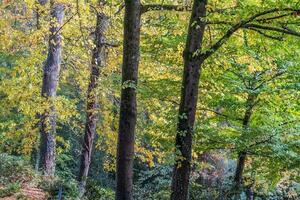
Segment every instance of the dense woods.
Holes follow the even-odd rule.
[[[58,199],[175,200],[274,200],[287,199],[296,200],[300,198],[300,84],[300,3],[296,0],[134,0],[0,0],[0,199]]]

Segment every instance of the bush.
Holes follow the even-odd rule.
[[[78,192],[77,183],[75,180],[71,179],[62,179],[57,177],[52,180],[45,180],[40,183],[40,188],[41,188],[47,192],[49,193],[50,199],[57,199],[57,198],[60,194],[64,200],[71,199],[69,200],[77,199],[78,195]]]
[[[17,182],[21,184],[32,180],[34,176],[34,172],[31,167],[30,164],[20,157],[12,156],[10,156],[6,154],[0,154],[0,161],[1,159],[0,166],[0,184],[6,185],[12,183],[17,183]]]
[[[20,190],[21,187],[20,183],[12,183],[8,184],[5,188],[0,188],[0,198],[1,198],[5,197],[10,196],[16,193]]]
[[[271,193],[270,191],[269,198],[267,199],[272,200],[286,200],[284,199],[293,200],[298,200],[300,197],[300,184],[293,181],[285,181],[278,184],[278,185]]]
[[[145,169],[138,174],[137,175],[134,187],[134,199],[153,200],[153,199],[158,200],[165,200],[169,199],[170,194],[170,190],[171,180],[172,169],[170,166],[160,165],[156,165],[155,167],[151,168]]]
[[[90,180],[87,182],[86,193],[86,199],[91,200],[114,200],[115,198],[115,193],[112,189],[108,188],[106,188],[102,187],[100,183],[96,181]]]

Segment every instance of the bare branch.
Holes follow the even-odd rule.
[[[157,11],[161,10],[168,11],[174,11],[187,12],[192,10],[192,7],[188,5],[173,5],[155,4],[148,4],[146,5],[142,5],[141,8],[141,14],[151,11]],[[221,9],[215,9],[208,12],[210,13],[222,13],[227,11],[228,10],[233,9],[237,6],[233,7],[232,7]]]
[[[283,37],[273,36],[269,35],[258,29],[251,27],[247,28],[251,30],[252,30],[260,34],[265,37],[276,40],[281,41],[283,41]]]
[[[206,24],[209,25],[233,25],[234,23],[233,22],[225,21],[206,21]]]
[[[117,43],[107,42],[103,42],[102,45],[109,47],[120,47],[121,45]]]
[[[254,15],[247,20],[246,19],[247,23],[248,23],[258,18],[268,14],[279,12],[283,12],[287,11],[298,12],[300,11],[299,9],[289,8],[274,8],[276,9],[272,9],[268,10],[258,13],[255,15]]]
[[[290,16],[294,14],[294,12],[289,13],[276,16],[265,18],[257,19],[256,21],[261,23],[265,23],[271,21],[269,20],[273,20],[281,18],[288,16]]]
[[[114,14],[115,16],[119,14],[125,7],[125,3],[122,3],[119,8]]]
[[[300,37],[300,32],[295,31],[287,28],[280,28],[276,27],[266,26],[255,24],[247,24],[242,27],[244,28],[251,28],[267,30],[277,32],[283,33],[288,35],[292,35],[295,36]]]
[[[165,10],[174,11],[191,11],[191,7],[190,6],[174,5],[167,5],[153,4],[150,4],[146,5],[142,5],[141,8],[141,12],[142,14],[149,11]]]
[[[64,26],[70,22],[78,13],[78,11],[70,17],[57,31],[53,34],[54,36],[60,32]]]

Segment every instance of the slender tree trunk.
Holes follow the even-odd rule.
[[[140,11],[141,7],[140,0],[125,0],[124,32],[123,51],[122,80],[121,100],[119,125],[118,144],[117,150],[116,195],[116,200],[133,200],[133,169],[134,151],[135,129],[137,115],[136,96],[136,89],[138,77],[139,54],[140,38]]]
[[[105,66],[105,60],[106,55],[105,48],[105,43],[104,45],[105,38],[104,33],[107,28],[108,22],[108,17],[102,13],[97,14],[97,18],[94,42],[95,46],[92,53],[91,68],[89,84],[87,94],[86,120],[85,127],[85,132],[84,139],[82,145],[81,159],[79,176],[78,177],[79,185],[80,199],[82,197],[85,191],[86,181],[88,174],[91,161],[92,150],[94,137],[96,133],[96,125],[99,117],[97,113],[98,103],[98,96],[96,90],[98,86],[98,81],[100,73],[101,68]]]
[[[194,0],[192,12],[190,20],[186,45],[184,53],[184,70],[180,104],[176,140],[176,156],[175,165],[173,170],[173,174],[171,190],[171,200],[186,200],[188,197],[188,192],[191,163],[192,139],[193,130],[195,118],[198,95],[198,87],[201,70],[201,66],[206,58],[196,58],[195,54],[201,51],[202,41],[205,28],[205,23],[203,19],[206,14],[206,8],[207,0]]]
[[[244,167],[245,167],[245,163],[247,154],[246,152],[240,152],[238,155],[238,159],[236,168],[234,180],[235,182],[235,187],[238,191],[242,183]]]
[[[34,165],[35,171],[38,172],[40,168],[41,161],[40,160],[41,157],[40,152],[40,143],[41,139],[39,134],[37,137],[37,141],[33,150],[33,152],[32,157],[35,162]],[[37,5],[36,8],[36,29],[39,30],[40,28],[40,13],[39,6]],[[38,0],[37,4],[40,4],[40,5],[44,6],[47,2],[46,0]],[[37,113],[36,115],[37,119],[41,119],[41,117],[40,113]],[[37,124],[37,127],[41,127],[41,120],[39,120]],[[34,157],[36,158],[33,158]]]
[[[239,190],[241,185],[242,185],[243,175],[243,173],[247,156],[247,152],[245,151],[243,151],[238,153],[238,159],[235,174],[234,179],[235,185],[235,189],[238,190]],[[255,100],[256,100],[257,95],[248,94],[248,97],[246,103],[246,109],[243,120],[243,127],[246,131],[247,130],[249,126],[250,118],[251,118]]]
[[[52,20],[50,27],[50,34],[49,41],[48,54],[47,59],[44,65],[43,72],[42,95],[46,100],[48,105],[44,112],[41,116],[41,125],[40,148],[41,162],[45,175],[50,176],[54,176],[55,168],[55,145],[56,123],[56,115],[55,110],[54,101],[56,97],[56,93],[58,84],[61,60],[61,34],[59,30],[60,26],[62,26],[64,14],[64,6],[63,4],[51,2],[51,16]]]
[[[248,188],[246,194],[247,192],[247,200],[254,200],[254,192],[252,187],[250,187]]]

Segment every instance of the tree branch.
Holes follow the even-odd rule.
[[[266,26],[255,24],[247,24],[242,27],[244,28],[251,28],[267,30],[272,31],[283,33],[288,35],[292,35],[295,36],[300,37],[300,32],[295,31],[287,28],[280,28],[276,27]]]
[[[165,10],[174,11],[191,11],[191,6],[174,5],[169,5],[153,4],[149,4],[147,5],[142,5],[141,8],[141,14],[142,14],[149,11]]]
[[[284,12],[289,11],[296,12],[300,12],[300,10],[299,9],[287,8],[274,8],[276,9],[272,9],[264,11],[263,11],[252,16],[245,20],[242,20],[231,27],[218,41],[207,50],[203,52],[197,56],[199,59],[204,59],[204,60],[210,56],[220,48],[235,32],[241,28],[248,28],[250,27],[258,29],[271,30],[287,34],[298,36],[300,36],[300,33],[287,29],[288,28],[282,29],[273,27],[263,26],[254,24],[250,24],[248,23],[252,22],[258,18],[259,18],[266,15],[277,12]]]
[[[265,18],[260,19],[256,20],[258,22],[265,23],[271,20],[282,18],[284,17],[293,15],[295,12],[291,12],[291,13],[284,14],[276,16]]]
[[[125,3],[122,3],[119,8],[114,14],[115,16],[119,14],[125,7]]]
[[[212,109],[202,108],[198,108],[199,110],[208,111],[223,117],[228,118],[235,120],[241,121],[244,119],[240,118],[234,118],[225,114],[224,114]]]
[[[147,4],[145,5],[141,5],[141,14],[151,11],[156,11],[160,10],[169,11],[176,11],[185,12],[193,10],[191,9],[193,8],[189,5],[173,5],[155,4]],[[231,7],[222,9],[215,9],[210,11],[209,13],[221,13],[225,12],[225,11],[230,9],[234,9],[236,6],[235,7]]]
[[[278,72],[273,76],[270,78],[266,80],[261,82],[258,86],[253,89],[256,90],[260,88],[265,84],[270,81],[271,81],[284,74],[286,71],[282,71],[280,72],[281,71]]]
[[[265,37],[276,40],[281,41],[283,41],[283,37],[272,36],[267,34],[260,30],[252,27],[247,28],[256,32]]]
[[[248,149],[255,146],[269,142],[271,142],[271,140],[278,134],[273,134],[271,135],[267,138],[256,142],[248,146]],[[284,122],[278,125],[280,127],[281,127],[288,124],[293,123],[298,121],[296,120],[292,120],[290,121]]]
[[[78,11],[76,11],[76,13],[71,16],[57,31],[53,34],[54,36],[60,32],[66,24],[68,24],[78,13]]]

